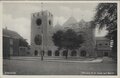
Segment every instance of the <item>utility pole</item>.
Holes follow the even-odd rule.
[[[42,25],[42,46],[41,57],[41,61],[43,61],[43,57],[44,47],[44,29]],[[43,12],[43,3],[41,3],[41,12]]]

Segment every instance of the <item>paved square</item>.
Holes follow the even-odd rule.
[[[105,74],[107,75],[112,74],[116,74],[117,68],[117,64],[114,62],[96,62],[92,63],[92,62],[87,63],[79,62],[67,62],[51,61],[46,60],[42,61],[41,62],[40,57],[36,58],[27,58],[30,60],[20,59],[12,59],[10,60],[4,59],[3,62],[4,60],[3,65],[3,70],[4,74],[11,74],[26,75],[74,75],[89,74],[100,74],[98,75]]]

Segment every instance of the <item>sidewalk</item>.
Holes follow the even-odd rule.
[[[44,57],[44,60],[42,61],[51,62],[72,62],[85,63],[94,63],[103,62],[103,59],[101,58],[86,58],[88,57],[84,58],[68,58],[68,59],[57,57],[59,58],[55,57],[57,58],[53,57]],[[15,60],[28,61],[41,61],[41,57],[11,57],[10,60]]]
[[[72,62],[85,63],[96,63],[104,61],[103,60],[99,58],[91,60],[45,60],[43,61],[54,62]]]

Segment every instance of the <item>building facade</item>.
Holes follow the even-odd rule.
[[[56,26],[54,28],[53,25],[53,15],[48,11],[40,11],[42,12],[37,12],[32,14],[31,17],[31,55],[36,56],[41,56],[43,52],[44,57],[45,56],[55,56],[57,57],[61,56],[59,57],[65,56],[65,51],[64,49],[58,50],[58,47],[55,46],[52,40],[52,35],[58,30],[55,31],[56,28],[57,30]],[[84,37],[85,41],[81,46],[80,48],[75,50],[70,50],[72,51],[68,52],[68,57],[74,57],[72,56],[79,57],[95,57],[96,55],[95,50],[94,52],[95,48],[95,41],[94,32],[95,32],[91,25],[92,25],[91,22],[86,22],[83,20],[82,20],[79,22],[75,21],[73,17],[71,17],[62,25],[64,26],[58,27],[58,28],[62,30],[65,31],[68,29],[73,29],[75,31],[79,34],[80,34]]]
[[[7,29],[3,29],[3,58],[10,58],[10,56],[25,56],[27,51],[28,51],[26,43],[27,43],[18,33]],[[22,42],[25,43],[25,45],[21,45],[21,40],[26,42]],[[24,51],[21,49],[26,49]]]
[[[97,57],[101,57],[106,56],[106,57],[109,56],[110,57],[112,52],[111,51],[111,47],[110,42],[112,42],[108,39],[104,37],[96,37],[96,50],[95,50],[97,54]]]
[[[40,56],[43,50],[45,55],[46,53],[44,52],[48,52],[49,47],[51,44],[50,45],[51,39],[51,37],[50,37],[53,24],[53,16],[50,12],[46,11],[40,11],[42,12],[34,13],[32,14],[31,19],[31,54],[36,56]]]

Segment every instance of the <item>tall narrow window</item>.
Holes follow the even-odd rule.
[[[10,47],[10,55],[13,55],[13,47]]]
[[[13,45],[13,39],[10,39],[10,45]]]

